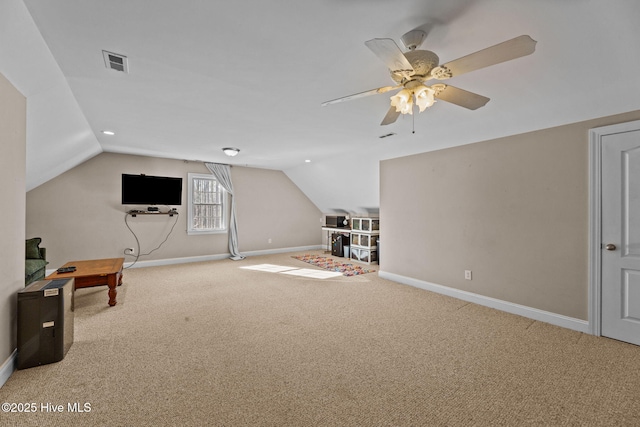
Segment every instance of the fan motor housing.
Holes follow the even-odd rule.
[[[415,71],[411,78],[414,79],[418,77],[424,77],[428,76],[431,70],[439,65],[439,57],[434,52],[426,50],[415,50],[403,53]],[[405,81],[402,76],[392,72],[391,76],[394,81],[399,84],[403,84]]]

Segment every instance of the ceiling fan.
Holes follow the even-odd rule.
[[[418,49],[426,37],[426,32],[419,30],[411,30],[400,38],[408,50],[405,54],[391,38],[376,38],[365,42],[366,46],[386,64],[396,85],[382,87],[328,101],[321,104],[323,106],[372,95],[379,94],[401,89],[398,93],[390,97],[391,105],[380,125],[387,125],[396,121],[400,114],[413,114],[414,102],[421,112],[433,105],[437,98],[468,109],[474,110],[483,106],[488,102],[489,98],[444,83],[426,84],[429,80],[445,80],[472,71],[528,55],[533,53],[537,42],[527,35],[523,35],[443,64],[439,66],[439,58],[434,52]]]

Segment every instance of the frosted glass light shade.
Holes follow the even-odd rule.
[[[434,96],[435,92],[432,88],[424,86],[420,86],[414,90],[416,100],[416,104],[419,108],[419,111],[422,112],[427,108],[432,106],[434,104],[435,100]]]
[[[237,155],[240,151],[239,149],[230,147],[227,147],[222,149],[222,151],[228,156],[233,157]]]
[[[391,101],[391,106],[396,107],[396,111],[402,114],[412,114],[413,100],[412,92],[406,89],[403,89],[395,95],[390,97]]]

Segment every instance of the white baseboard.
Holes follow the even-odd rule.
[[[230,257],[229,253],[221,254],[201,256],[186,257],[154,260],[140,260],[134,263],[133,261],[129,262],[125,262],[124,267],[127,268],[139,268],[187,263],[211,261],[225,259]]]
[[[209,255],[156,260],[139,261],[134,264],[132,268],[157,266],[187,263],[211,261],[227,259],[231,257],[231,253],[225,253],[223,254]],[[240,251],[246,257],[293,252],[322,249],[323,245],[311,245],[313,246],[308,246],[284,248],[279,248],[266,250],[246,251]],[[124,265],[126,267],[131,266],[132,262]]]
[[[210,261],[227,259],[231,256],[228,252],[222,254],[208,255],[176,258],[153,260],[140,260],[136,262],[125,262],[124,267],[127,268],[137,268],[157,266],[177,264]],[[274,254],[324,249],[324,245],[312,245],[308,246],[278,248],[265,250],[247,251],[240,252],[247,257]],[[51,269],[46,271],[46,275],[53,274],[57,269]]]
[[[452,288],[380,270],[378,273],[379,277],[396,282],[459,299],[465,301],[492,308],[502,311],[565,328],[589,334],[591,333],[588,321],[582,320],[521,305]]]
[[[287,248],[283,248],[264,250],[251,251],[247,252],[241,252],[246,256],[255,256],[275,254],[284,253],[305,251],[316,250],[324,249],[324,245],[312,245],[310,246],[293,247]]]
[[[0,389],[4,385],[9,378],[16,369],[17,363],[17,349],[15,349],[6,361],[0,366]]]

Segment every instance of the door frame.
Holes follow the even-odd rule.
[[[588,327],[591,334],[597,336],[601,336],[602,314],[601,300],[602,286],[602,213],[602,138],[607,135],[640,130],[640,120],[589,129],[589,242],[588,249],[589,257],[588,264],[589,290]]]

